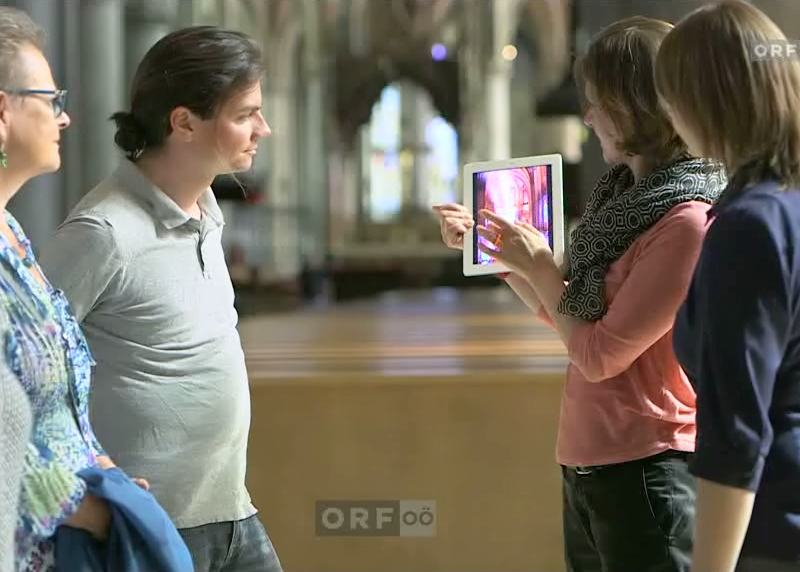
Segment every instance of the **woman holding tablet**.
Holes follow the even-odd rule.
[[[695,394],[672,351],[671,330],[677,310],[685,296],[706,229],[708,211],[727,181],[721,166],[690,157],[659,104],[652,75],[656,54],[671,24],[636,16],[611,25],[592,40],[585,55],[575,63],[575,76],[586,101],[585,122],[597,135],[610,170],[597,183],[578,227],[573,231],[565,274],[556,266],[547,239],[529,224],[511,222],[486,211],[480,212],[493,224],[475,229],[490,242],[479,246],[513,270],[506,280],[528,307],[557,330],[567,347],[570,363],[561,408],[557,455],[563,474],[565,556],[570,572],[628,571],[653,572],[689,570],[693,542],[695,482],[687,467],[695,444]],[[457,205],[438,205],[445,243],[460,248],[459,236],[473,225],[471,214]]]
[[[800,318],[797,305],[800,300],[800,64],[780,28],[756,7],[743,2],[726,2],[701,8],[685,18],[665,40],[656,64],[657,87],[675,126],[693,151],[722,160],[730,173],[730,182],[716,206],[685,303],[677,315],[673,347],[697,390],[697,449],[689,469],[698,479],[696,518],[697,534],[692,571],[704,572],[800,570]],[[698,53],[708,65],[698,75]]]

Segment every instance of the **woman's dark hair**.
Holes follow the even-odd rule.
[[[260,80],[264,71],[262,52],[258,45],[245,34],[212,26],[194,26],[175,31],[162,38],[149,50],[138,67],[130,89],[131,109],[127,112],[117,112],[110,117],[117,125],[115,144],[133,161],[144,151],[160,147],[171,133],[170,114],[176,107],[185,107],[203,119],[213,118],[221,106],[233,96]]]
[[[686,144],[680,139],[660,103],[655,86],[654,65],[661,43],[674,27],[665,21],[639,16],[635,16],[615,22],[599,32],[591,41],[585,54],[576,59],[573,71],[584,104],[596,106],[612,120],[621,133],[620,149],[625,152],[642,156],[656,164],[667,163],[687,154]],[[586,101],[587,84],[594,93],[596,101]]]

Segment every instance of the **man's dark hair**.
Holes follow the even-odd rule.
[[[262,52],[254,40],[244,34],[212,26],[194,26],[172,32],[157,42],[147,53],[137,69],[131,88],[131,109],[127,112],[118,112],[111,116],[117,127],[115,141],[129,159],[135,160],[143,151],[160,148],[171,133],[169,114],[178,107],[185,107],[203,119],[212,118],[226,101],[261,79],[264,71]]]

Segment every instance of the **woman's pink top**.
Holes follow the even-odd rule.
[[[695,393],[677,362],[672,349],[672,328],[676,313],[686,295],[708,223],[706,202],[687,202],[674,208],[641,237],[610,267],[604,286],[609,311],[600,321],[582,323],[573,329],[568,348],[570,363],[562,399],[556,459],[560,464],[574,466],[595,466],[629,461],[653,455],[669,449],[693,452],[695,441]],[[539,315],[549,321],[545,311]]]

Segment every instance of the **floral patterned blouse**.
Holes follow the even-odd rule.
[[[104,454],[89,424],[88,405],[91,369],[94,364],[87,344],[62,292],[36,280],[30,269],[35,268],[42,274],[27,238],[13,216],[6,212],[4,217],[27,254],[22,260],[4,235],[0,234],[0,302],[7,308],[10,320],[10,330],[0,333],[0,349],[10,369],[19,379],[29,398],[34,416],[33,431],[25,461],[17,533],[17,571],[22,572],[52,572],[54,568],[54,536],[56,528],[76,511],[85,493],[85,484],[75,473],[96,463],[98,455]]]

